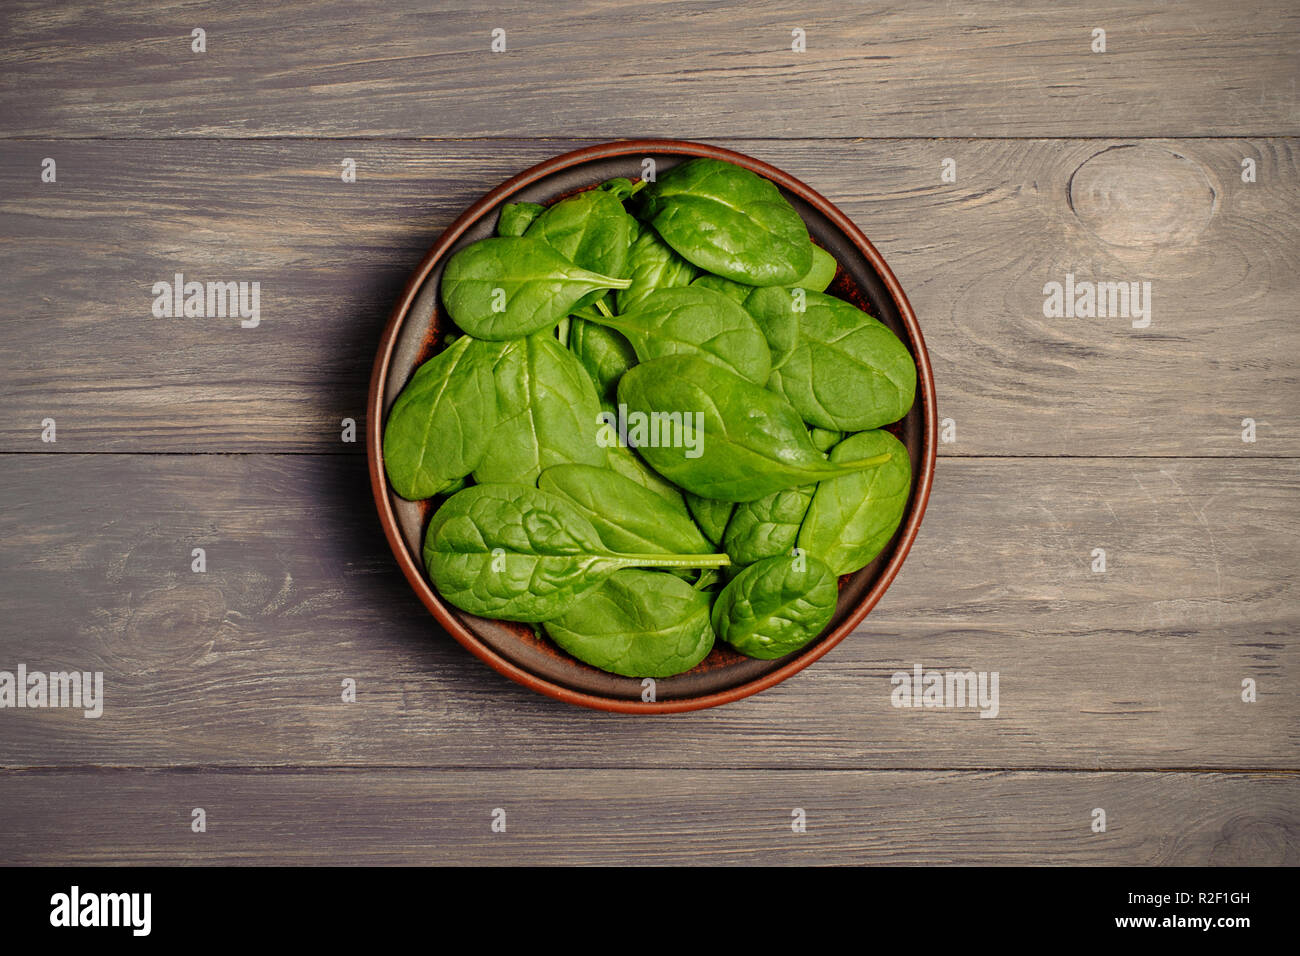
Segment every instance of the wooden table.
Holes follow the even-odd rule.
[[[1290,0],[988,4],[589,2],[480,10],[484,4],[121,2],[106,4],[7,3],[0,27],[3,278],[0,669],[103,671],[104,716],[63,709],[0,710],[2,862],[352,863],[681,862],[1295,864],[1300,857],[1296,630],[1300,615],[1300,188],[1299,8]],[[923,531],[898,580],[858,632],[797,678],[738,704],[669,719],[630,718],[569,708],[499,678],[442,633],[404,584],[378,529],[362,452],[364,394],[380,330],[406,276],[440,231],[477,195],[532,163],[582,144],[638,135],[722,143],[787,169],[847,211],[884,253],[913,301],[930,347],[947,434]],[[1000,673],[1000,713],[891,706],[891,674],[923,668]],[[260,324],[219,317],[154,318],[154,282],[259,281]],[[1045,316],[1045,285],[1073,281],[1150,283],[1151,318]]]

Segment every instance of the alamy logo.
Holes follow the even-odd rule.
[[[242,328],[256,328],[260,322],[260,282],[234,281],[185,281],[183,273],[176,273],[172,282],[162,280],[154,283],[151,290],[155,298],[152,305],[152,315],[157,318],[215,318],[238,317]]]
[[[628,411],[627,405],[620,403],[616,413],[602,410],[597,417],[597,425],[602,427],[598,429],[597,442],[601,447],[614,447],[616,442],[610,430],[617,434],[617,442],[629,447],[662,447],[685,448],[685,458],[699,458],[702,454],[704,435],[704,412],[654,412]]]
[[[19,664],[15,672],[0,671],[0,708],[65,708],[82,709],[84,718],[99,718],[103,711],[103,672],[28,672],[26,664]]]
[[[151,893],[81,893],[78,886],[73,885],[68,893],[56,893],[51,898],[50,925],[56,927],[131,927],[135,936],[149,936],[151,929]]]
[[[953,672],[927,671],[918,662],[911,673],[901,671],[893,674],[890,680],[895,689],[891,692],[891,705],[898,708],[979,708],[979,718],[994,718],[999,713],[999,672]]]
[[[1043,316],[1049,318],[1102,318],[1115,317],[1132,319],[1132,327],[1141,329],[1151,326],[1151,282],[1076,281],[1073,273],[1067,273],[1064,283],[1050,281],[1044,285]]]

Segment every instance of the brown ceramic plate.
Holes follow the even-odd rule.
[[[830,202],[789,174],[745,155],[705,144],[668,140],[641,140],[605,143],[557,156],[525,171],[487,193],[460,216],[435,243],[409,281],[382,338],[369,389],[367,445],[371,483],[385,533],[404,574],[424,604],[453,637],[501,674],[559,700],[605,710],[632,713],[665,713],[700,709],[734,701],[770,687],[814,662],[854,630],[877,603],[898,572],[917,533],[931,488],[935,457],[936,421],[934,383],[921,332],[910,304],[887,264],[858,228]],[[430,502],[406,502],[389,489],[382,457],[382,426],[389,408],[416,368],[433,354],[448,325],[437,298],[443,267],[451,252],[494,233],[500,206],[505,202],[532,201],[545,204],[616,176],[639,178],[644,158],[653,158],[659,173],[694,155],[713,157],[744,166],[773,181],[802,215],[815,242],[833,254],[840,266],[829,292],[857,304],[892,328],[911,349],[919,371],[916,401],[908,415],[890,429],[909,450],[914,478],[911,498],[896,536],[871,565],[841,579],[837,611],[825,633],[797,653],[775,661],[752,660],[719,645],[699,666],[684,674],[651,682],[609,674],[579,662],[524,625],[474,617],[443,601],[427,579],[421,560],[423,531],[430,516]]]

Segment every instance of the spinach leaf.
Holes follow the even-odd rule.
[[[684,507],[682,492],[673,484],[649,467],[634,450],[627,446],[618,432],[618,411],[610,401],[601,399],[601,421],[597,429],[597,443],[606,450],[609,467],[621,475],[654,492],[675,507]]]
[[[387,417],[383,439],[383,455],[388,478],[394,490],[405,499],[419,500],[443,493],[478,466],[485,453],[498,414],[492,370],[503,348],[497,343],[488,343],[464,336],[423,364],[398,396]]]
[[[782,289],[755,289],[746,299],[744,305],[758,325],[770,347],[773,374],[789,360],[799,342],[799,314],[790,306],[794,299],[791,291]]]
[[[602,182],[597,188],[612,194],[621,201],[626,200],[641,190],[647,183],[642,180],[632,180],[627,178],[619,177]]]
[[[704,498],[687,492],[683,496],[690,512],[698,526],[707,538],[716,545],[722,542],[726,528],[735,508],[735,502]]]
[[[769,557],[746,568],[733,578],[717,597],[712,612],[712,623],[717,636],[747,656],[767,660],[780,658],[801,648],[819,635],[833,617],[838,595],[837,578],[823,562],[810,555]]]
[[[674,485],[665,479],[647,465],[636,452],[619,441],[616,430],[609,425],[605,425],[609,432],[606,446],[609,468],[665,499],[674,507],[684,504],[683,493]]]
[[[775,492],[756,501],[738,504],[726,528],[723,545],[734,565],[749,565],[765,558],[789,554],[794,547],[816,486],[806,485]]]
[[[736,301],[747,309],[760,327],[770,347],[772,368],[777,369],[785,363],[793,352],[799,340],[799,323],[797,313],[791,308],[775,308],[776,303],[785,304],[790,301],[767,294],[756,299],[754,308],[750,307],[750,297],[757,291],[755,287],[741,284],[716,276],[699,277],[691,284],[721,292]],[[808,291],[821,291],[833,280],[837,266],[833,257],[820,247],[814,246],[813,264],[809,272],[794,286]]]
[[[708,289],[725,295],[741,306],[756,287],[745,285],[713,274],[705,274],[697,277],[691,283],[692,287]]]
[[[498,236],[515,237],[522,236],[534,220],[543,212],[545,207],[540,204],[531,202],[508,203],[502,207],[498,221],[497,232]]]
[[[543,241],[573,264],[597,274],[627,279],[629,249],[638,224],[625,210],[619,198],[611,192],[598,188],[585,191],[564,199],[547,208],[528,228],[525,236]],[[591,303],[606,293],[602,289],[586,293],[574,306],[575,310]]]
[[[692,355],[675,355],[640,363],[623,375],[618,387],[619,401],[657,425],[659,442],[642,445],[633,436],[633,443],[652,468],[682,488],[699,496],[729,501],[752,501],[779,490],[879,466],[890,459],[884,455],[857,461],[828,462],[812,444],[807,429],[793,408],[778,395],[718,365]],[[683,427],[678,434],[666,426],[674,414]],[[699,433],[687,435],[684,425],[701,422]]]
[[[848,437],[831,452],[831,461],[856,459],[860,457],[886,453],[891,455],[889,462],[880,468],[828,480],[818,486],[798,537],[798,546],[824,560],[836,575],[851,573],[869,564],[892,538],[903,516],[911,491],[911,466],[906,448],[895,438],[885,431],[867,431]]]
[[[617,316],[603,317],[593,320],[622,334],[632,345],[640,361],[678,354],[695,354],[734,371],[758,385],[766,383],[771,371],[770,352],[764,335],[748,312],[725,296],[707,289],[673,287],[652,290],[629,310]]]
[[[540,239],[525,237],[489,237],[462,248],[449,259],[443,273],[441,295],[450,317],[464,332],[481,339],[500,340],[519,338],[554,326],[585,296],[594,291],[627,288],[630,280],[598,274],[577,266]]]
[[[845,437],[844,432],[814,427],[810,429],[810,436],[813,443],[820,451],[827,452]]]
[[[649,467],[634,450],[627,446],[618,432],[618,411],[611,401],[601,398],[601,422],[597,429],[597,444],[606,449],[608,466],[621,475],[654,492],[675,507],[684,507],[683,494],[676,486]],[[592,327],[618,335],[611,330],[606,330],[598,326]],[[611,385],[617,385],[616,376]]]
[[[860,431],[896,421],[908,412],[915,396],[916,366],[905,345],[885,325],[845,301],[821,293],[806,292],[800,297],[791,290],[773,288],[756,290],[746,301],[746,307],[765,331],[794,315],[798,328],[797,343],[789,356],[774,370],[767,387],[784,395],[809,424],[831,430]],[[795,311],[802,298],[804,311]]]
[[[598,393],[602,399],[612,399],[616,393],[617,381],[626,370],[636,363],[636,353],[631,344],[619,331],[576,316],[571,319],[569,338],[569,347],[593,380]]]
[[[630,272],[631,286],[617,293],[617,305],[620,312],[629,311],[655,289],[689,286],[696,273],[695,267],[675,253],[650,226],[641,226],[639,235],[633,241],[630,253]]]
[[[808,272],[798,280],[790,285],[796,287],[815,292],[824,292],[834,279],[839,265],[831,254],[819,246],[814,245],[812,264]]]
[[[630,677],[667,677],[690,670],[706,657],[715,642],[710,619],[711,596],[676,577],[656,571],[620,570],[562,615],[544,623],[543,628],[556,644],[578,659],[606,671]]]
[[[467,475],[455,481],[448,487],[444,491],[440,492],[440,496],[448,497],[462,490],[469,485],[471,476]]]
[[[433,516],[426,533],[423,556],[430,578],[443,598],[470,614],[532,623],[558,617],[617,570],[633,567],[698,568],[726,566],[729,558],[721,554],[675,555],[618,554],[604,546],[592,524],[566,500],[536,488],[513,484],[488,483],[471,486],[448,499]]]
[[[542,472],[538,482],[540,489],[564,498],[586,517],[596,530],[603,544],[611,550],[630,553],[678,554],[707,553],[713,548],[693,522],[684,503],[679,500],[676,506],[653,491],[611,469],[575,464],[552,466]]]
[[[667,244],[687,260],[712,273],[752,286],[790,285],[808,273],[812,265],[813,247],[803,220],[773,183],[742,167],[710,158],[695,158],[662,173],[642,194],[641,218],[651,224]]]
[[[518,482],[533,485],[542,470],[552,465],[571,462],[595,465],[607,465],[606,449],[598,442],[600,405],[589,377],[577,360],[546,332],[505,343],[494,371],[498,416],[483,457],[473,473],[476,482]]]
[[[833,280],[838,267],[835,259],[825,250],[814,244],[812,264],[808,272],[790,286],[821,292],[825,290]],[[741,305],[745,305],[747,299],[756,287],[711,274],[704,274],[694,279],[690,285],[702,287],[725,294]]]

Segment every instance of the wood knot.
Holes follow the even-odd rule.
[[[1085,160],[1070,177],[1067,196],[1072,210],[1082,224],[1105,243],[1126,247],[1178,246],[1192,242],[1206,229],[1217,208],[1218,196],[1209,176],[1200,164],[1179,153],[1155,144],[1111,146]]]
[[[157,667],[160,661],[176,663],[194,660],[216,636],[223,623],[227,608],[221,590],[210,586],[160,588],[137,599],[137,606],[133,608],[126,626],[125,640],[116,645],[115,652],[119,657],[148,662]]]
[[[1296,861],[1297,834],[1295,823],[1283,813],[1267,811],[1254,811],[1232,817],[1224,823],[1211,852],[1210,865],[1294,865]]]

